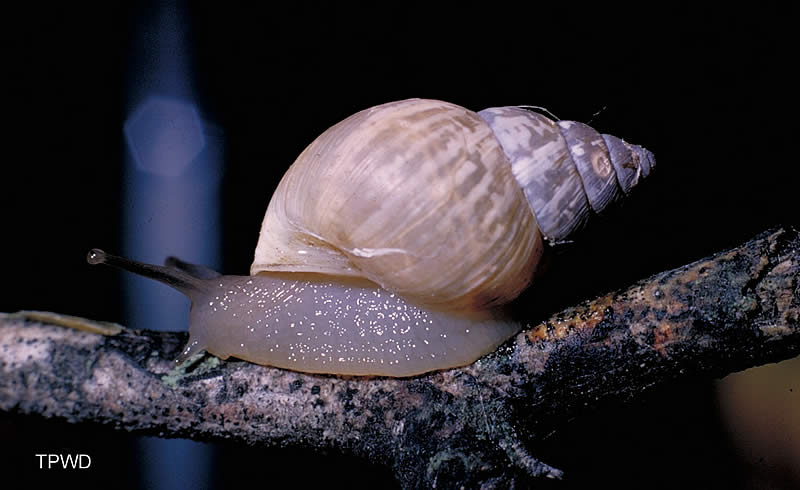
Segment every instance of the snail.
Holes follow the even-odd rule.
[[[436,100],[410,99],[368,108],[329,128],[302,152],[278,185],[266,211],[249,276],[229,276],[172,258],[163,266],[144,264],[93,249],[88,256],[89,263],[106,263],[165,282],[191,298],[189,340],[179,360],[204,350],[223,359],[232,356],[260,364],[306,372],[357,375],[407,376],[469,364],[494,349],[522,328],[503,308],[527,288],[540,261],[546,241],[558,243],[585,225],[587,219],[628,193],[655,166],[651,152],[576,122],[551,120],[525,107],[495,107],[476,113],[456,105]]]

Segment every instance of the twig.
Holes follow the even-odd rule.
[[[560,478],[561,472],[533,458],[536,443],[562,421],[607,400],[635,398],[653,386],[688,376],[717,377],[755,365],[778,361],[800,354],[800,237],[795,229],[771,230],[734,249],[647,279],[628,288],[567,309],[543,323],[525,331],[496,352],[467,367],[406,379],[342,377],[304,374],[204,356],[176,369],[174,361],[187,337],[185,333],[121,330],[118,334],[104,336],[48,324],[48,317],[0,313],[0,409],[17,413],[34,413],[75,422],[112,424],[130,431],[202,440],[223,439],[270,446],[302,446],[351,452],[390,466],[404,487],[510,487],[536,475]]]

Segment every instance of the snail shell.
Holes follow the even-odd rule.
[[[506,315],[502,307],[528,286],[541,259],[545,239],[558,243],[585,225],[588,218],[629,192],[654,165],[652,153],[576,122],[555,121],[521,107],[492,108],[476,113],[456,105],[434,100],[411,99],[377,106],[360,112],[331,127],[305,149],[280,182],[265,214],[250,276],[224,276],[202,267],[171,259],[166,267],[139,263],[93,250],[88,256],[89,263],[107,263],[166,282],[191,297],[190,338],[182,358],[203,349],[223,358],[233,356],[262,364],[304,371],[342,374],[406,376],[468,364],[497,347],[522,327]]]
[[[543,236],[559,242],[584,225],[588,217],[628,192],[653,164],[652,155],[643,148],[631,146],[612,136],[602,136],[584,124],[566,121],[556,123],[537,113],[518,107],[493,108],[476,113],[456,105],[435,100],[410,99],[377,106],[360,112],[330,128],[306,148],[280,182],[266,211],[250,274],[266,271],[301,271],[366,278],[417,303],[455,310],[479,310],[507,303],[528,286],[542,254]]]

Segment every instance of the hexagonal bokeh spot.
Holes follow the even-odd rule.
[[[184,172],[191,163],[204,148],[206,143],[203,125],[195,105],[175,99],[164,97],[150,97],[133,112],[123,126],[127,142],[137,166],[140,170],[163,176],[177,176]]]

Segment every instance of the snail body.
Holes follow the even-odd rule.
[[[502,310],[528,286],[542,257],[545,240],[560,242],[585,225],[587,219],[627,193],[654,165],[651,153],[575,122],[557,122],[520,107],[491,108],[477,113],[442,101],[411,99],[377,106],[360,112],[331,127],[305,149],[279,183],[265,214],[250,276],[223,276],[204,268],[174,260],[165,267],[142,264],[93,250],[88,261],[119,266],[169,283],[191,297],[190,338],[184,357],[204,349],[222,358],[233,356],[257,363],[302,371],[343,374],[405,376],[467,364],[491,351],[522,327]]]

